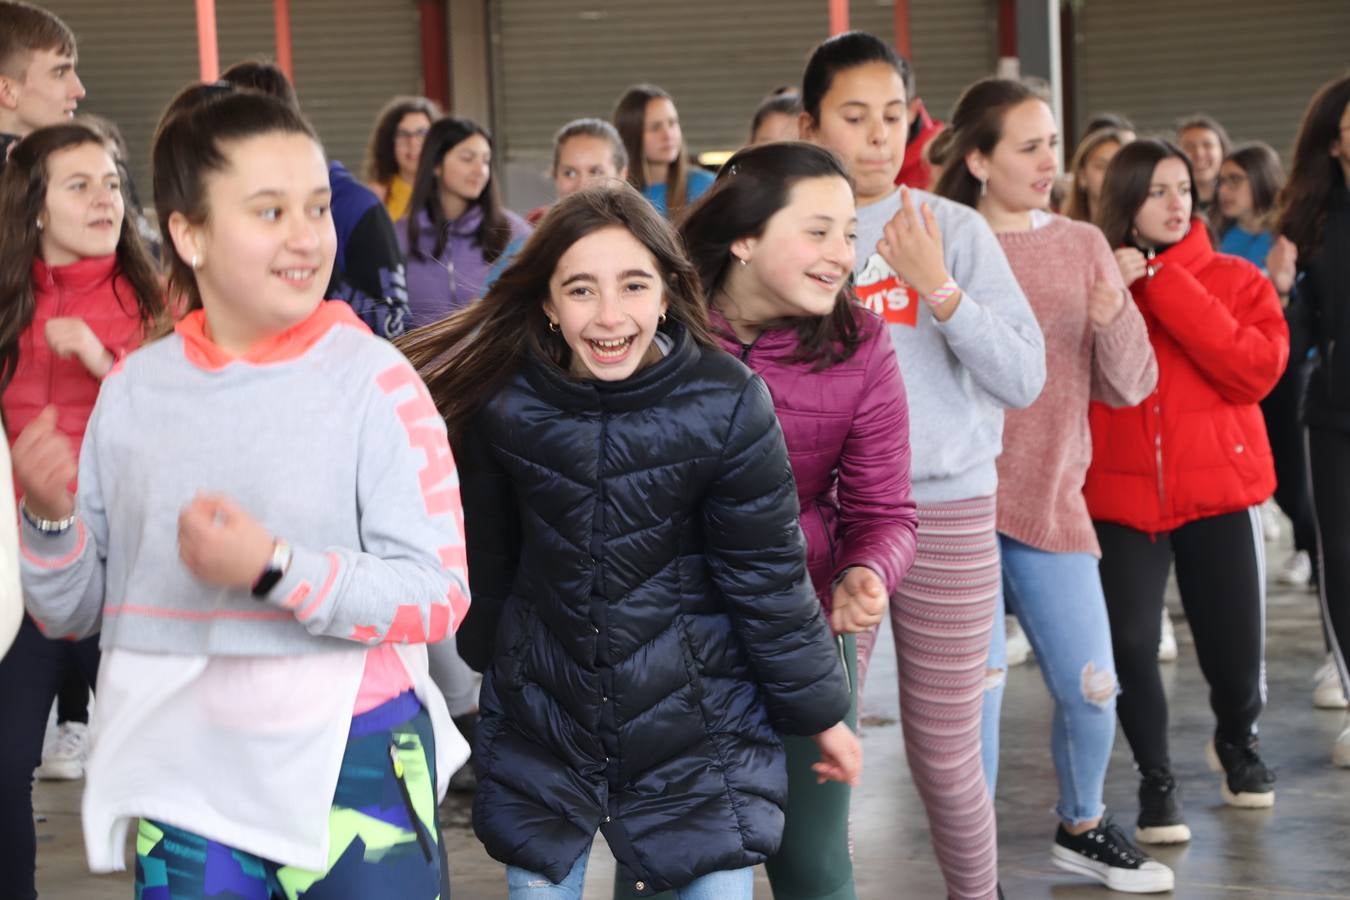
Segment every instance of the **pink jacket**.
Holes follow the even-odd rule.
[[[890,593],[898,587],[915,557],[917,517],[910,486],[910,452],[907,403],[902,378],[888,333],[879,317],[860,308],[856,309],[864,339],[851,359],[817,372],[812,364],[793,360],[799,343],[795,328],[764,331],[751,346],[740,343],[717,309],[710,312],[711,325],[727,351],[737,356],[767,383],[784,433],[799,498],[801,526],[806,537],[808,571],[827,614],[830,608],[832,583],[846,567],[865,566],[878,573]]]

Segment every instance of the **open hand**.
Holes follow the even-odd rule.
[[[821,753],[821,761],[813,764],[811,769],[817,774],[817,782],[835,781],[857,787],[860,781],[863,764],[861,745],[856,735],[845,723],[841,722],[812,738]]]

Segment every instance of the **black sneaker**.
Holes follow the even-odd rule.
[[[1170,891],[1174,888],[1174,875],[1170,868],[1152,859],[1129,841],[1123,830],[1108,819],[1103,819],[1098,826],[1080,835],[1072,835],[1060,824],[1051,849],[1052,863],[1060,869],[1094,878],[1112,890],[1130,893],[1154,893]]]
[[[1275,773],[1267,767],[1257,752],[1258,740],[1255,735],[1249,735],[1242,743],[1231,743],[1216,736],[1207,748],[1207,758],[1212,771],[1226,773],[1221,789],[1224,801],[1231,806],[1242,808],[1273,808],[1275,796],[1273,785],[1276,779]]]
[[[1191,833],[1183,818],[1180,790],[1169,769],[1143,770],[1138,794],[1140,810],[1135,833],[1135,841],[1148,844],[1172,844],[1190,842]]]

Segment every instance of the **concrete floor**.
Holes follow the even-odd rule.
[[[1177,898],[1350,898],[1350,771],[1331,767],[1329,749],[1342,724],[1343,713],[1313,710],[1309,678],[1324,655],[1314,595],[1272,585],[1268,622],[1269,705],[1262,721],[1263,755],[1278,771],[1277,806],[1268,811],[1238,811],[1222,805],[1218,778],[1207,771],[1202,749],[1212,730],[1204,682],[1197,669],[1188,629],[1175,614],[1181,659],[1163,667],[1171,701],[1172,752],[1194,838],[1189,845],[1155,853],[1177,872]],[[926,821],[906,767],[897,719],[893,646],[888,634],[878,643],[865,704],[866,785],[853,799],[858,895],[866,900],[943,897],[944,891],[928,839]],[[1034,664],[1011,670],[1004,704],[1002,764],[998,808],[1002,881],[1008,898],[1103,898],[1106,890],[1053,869],[1047,853],[1054,829],[1055,782],[1048,751],[1050,703]],[[43,897],[64,900],[124,900],[131,895],[129,875],[93,877],[86,872],[78,820],[80,783],[37,785],[34,802],[47,820],[39,825],[39,886]],[[468,801],[452,795],[443,807],[455,900],[505,897],[503,868],[486,856],[471,832]],[[1106,788],[1107,807],[1132,831],[1136,783],[1123,735],[1118,737]],[[585,897],[606,900],[614,864],[602,844],[593,853]],[[1273,571],[1287,550],[1270,544],[1270,566]],[[761,872],[755,897],[771,897]]]

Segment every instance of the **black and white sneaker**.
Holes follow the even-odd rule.
[[[1191,833],[1184,821],[1180,789],[1169,769],[1142,770],[1138,796],[1140,809],[1135,834],[1136,842],[1148,844],[1168,844],[1185,843],[1191,841]]]
[[[1129,893],[1155,893],[1171,891],[1174,886],[1174,874],[1170,868],[1152,859],[1129,841],[1123,830],[1108,819],[1103,819],[1098,826],[1080,835],[1072,835],[1060,824],[1051,849],[1052,863],[1060,869],[1094,878],[1112,890]]]
[[[1207,747],[1207,760],[1212,771],[1224,773],[1225,777],[1221,787],[1222,798],[1229,805],[1240,808],[1256,809],[1273,807],[1275,797],[1273,785],[1276,779],[1275,773],[1264,763],[1257,751],[1258,741],[1256,735],[1250,735],[1240,743],[1231,743],[1216,736]]]

